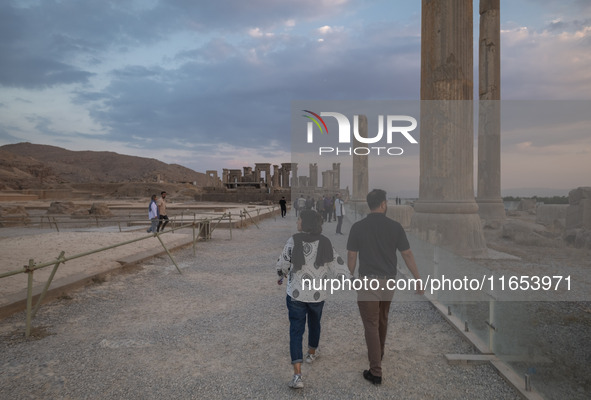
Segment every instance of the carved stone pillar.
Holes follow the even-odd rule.
[[[474,198],[473,169],[473,13],[472,0],[422,0],[421,62],[421,124],[419,200],[415,204],[415,211],[411,224],[412,230],[425,240],[451,248],[456,253],[467,256],[481,255],[487,250],[476,202]]]
[[[278,188],[279,186],[279,166],[277,165],[273,165],[273,174],[272,185],[274,188]]]
[[[353,176],[352,201],[365,202],[369,189],[369,163],[368,165],[369,157],[366,155],[353,155]],[[364,138],[368,138],[368,132],[367,117],[364,115],[359,115],[359,135]],[[355,139],[354,139],[353,148],[366,146]]]
[[[477,201],[481,218],[488,221],[495,220],[503,220],[506,216],[501,194],[500,143],[501,139],[500,120],[500,24],[500,0],[480,0],[479,72],[479,109],[478,144],[478,168]]]
[[[340,163],[334,163],[332,164],[333,168],[332,170],[333,172],[333,181],[332,186],[336,189],[340,189]]]

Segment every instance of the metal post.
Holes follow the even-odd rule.
[[[32,307],[32,292],[33,286],[34,260],[30,258],[27,272],[28,276],[27,299],[26,322],[26,326],[25,335],[27,339],[30,335],[31,331]]]
[[[489,302],[489,347],[492,353],[495,353],[495,299],[490,299]]]
[[[60,255],[58,256],[57,261],[45,285],[35,306],[32,312],[31,318],[34,318],[47,292],[54,277],[59,266],[62,262],[64,258],[65,251],[61,251]]]
[[[195,227],[195,223],[192,224],[193,241],[192,245],[193,249],[193,254],[195,257],[196,253],[196,236]]]
[[[531,391],[531,382],[529,373],[524,375],[525,381],[525,390],[527,391]]]
[[[230,240],[232,240],[232,225],[231,216],[231,212],[228,212],[229,217],[229,221],[230,235]]]
[[[255,225],[259,230],[261,228],[258,225],[253,219],[249,212],[245,209],[244,210],[245,214],[248,215],[248,216],[250,219]],[[245,217],[246,219],[246,216]]]
[[[172,261],[179,273],[179,274],[183,274],[182,273],[172,255],[167,248],[160,237],[161,236],[157,233],[155,236],[157,237],[161,244]]]
[[[433,275],[436,280],[439,276],[438,274],[440,259],[440,254],[439,250],[440,250],[438,246],[434,246],[433,263]],[[438,290],[435,294],[435,298],[438,299],[439,297],[439,292]]]

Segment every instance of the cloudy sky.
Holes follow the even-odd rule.
[[[239,168],[259,162],[290,162],[290,105],[293,100],[417,100],[419,95],[420,35],[420,0],[114,0],[0,0],[0,145],[23,142],[54,145],[73,150],[105,150],[157,159],[203,171],[208,169]],[[502,97],[508,100],[577,100],[576,110],[585,110],[591,97],[591,2],[587,0],[501,0],[502,48]],[[543,129],[512,125],[503,132],[502,188],[528,187],[571,188],[591,184],[591,125],[586,112],[577,112],[571,124],[547,122]],[[418,181],[410,175],[399,184],[406,190],[418,189]]]

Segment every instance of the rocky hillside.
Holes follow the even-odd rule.
[[[0,146],[0,190],[12,190],[51,187],[64,184],[100,183],[155,182],[159,179],[171,183],[196,182],[199,187],[207,184],[207,176],[203,174],[177,164],[169,164],[153,159],[119,154],[112,152],[80,151],[72,151],[53,146],[23,143]]]

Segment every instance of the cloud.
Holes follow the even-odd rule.
[[[552,23],[551,29],[537,31],[523,27],[504,30],[501,37],[502,47],[501,60],[502,78],[502,98],[521,99],[589,99],[591,91],[591,20],[585,20],[584,24],[579,21],[561,21]]]

